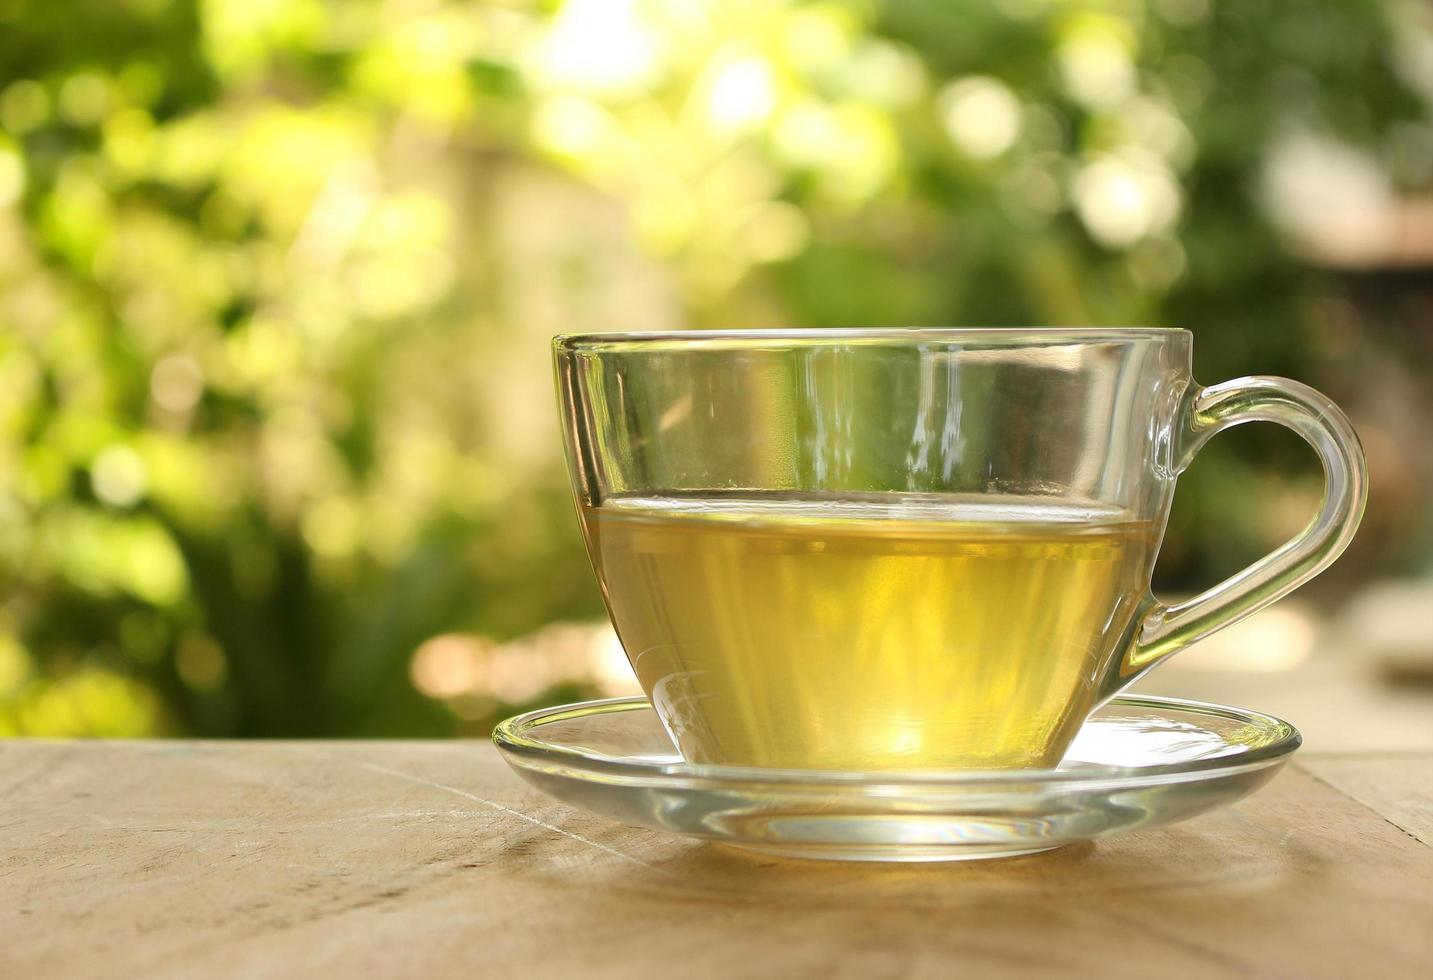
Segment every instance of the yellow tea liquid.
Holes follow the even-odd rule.
[[[581,515],[609,608],[634,670],[682,752],[691,762],[827,769],[994,768],[1055,765],[1092,705],[1100,675],[1122,640],[1145,592],[1157,531],[1119,511],[1040,504],[1031,498],[909,499],[897,502],[755,497],[613,499]]]

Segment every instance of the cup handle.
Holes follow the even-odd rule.
[[[1233,576],[1187,601],[1167,606],[1149,595],[1150,606],[1134,629],[1134,636],[1111,679],[1111,695],[1175,652],[1271,604],[1327,568],[1348,547],[1363,513],[1367,494],[1367,470],[1359,440],[1346,415],[1330,399],[1304,384],[1278,377],[1244,377],[1201,389],[1184,401],[1171,449],[1172,474],[1185,470],[1198,450],[1217,432],[1249,421],[1271,421],[1292,429],[1316,450],[1325,472],[1325,491],[1318,513],[1302,532],[1273,552]]]

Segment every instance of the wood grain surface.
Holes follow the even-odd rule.
[[[1269,787],[1235,807],[1168,828],[1013,860],[918,866],[849,865],[777,860],[613,824],[540,797],[510,773],[486,743],[8,743],[0,744],[0,977],[295,977],[922,977],[1094,974],[1109,977],[1433,977],[1433,753],[1308,757],[1288,767]]]

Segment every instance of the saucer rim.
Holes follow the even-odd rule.
[[[1143,783],[1199,780],[1244,772],[1282,762],[1302,745],[1302,735],[1294,725],[1276,716],[1246,708],[1168,696],[1126,694],[1113,697],[1105,705],[1216,716],[1276,731],[1274,741],[1239,754],[1145,766],[1092,765],[1082,769],[933,770],[902,771],[793,769],[645,761],[597,754],[566,746],[554,745],[530,734],[541,727],[587,716],[653,709],[646,696],[633,696],[582,701],[536,709],[506,718],[495,727],[491,737],[497,748],[515,764],[527,768],[552,766],[635,782],[749,784],[777,784],[818,789],[855,788],[965,789],[985,787],[1000,789],[1031,782],[1078,785],[1084,789],[1103,782],[1126,786]]]

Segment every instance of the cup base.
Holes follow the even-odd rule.
[[[1028,856],[1059,849],[1063,844],[1027,847],[966,845],[958,850],[945,844],[925,847],[915,845],[882,845],[867,847],[844,845],[824,845],[794,846],[754,844],[739,844],[721,842],[726,846],[745,851],[792,859],[856,862],[928,863],[962,861],[973,861]]]

